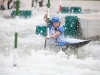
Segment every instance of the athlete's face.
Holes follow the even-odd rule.
[[[59,22],[54,22],[53,24],[54,28],[58,28],[60,24]]]

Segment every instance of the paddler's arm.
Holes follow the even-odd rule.
[[[59,31],[55,31],[57,32],[49,36],[51,37],[48,38],[46,35],[45,39],[48,40],[46,39],[53,38],[55,38],[61,34],[61,32]]]
[[[43,18],[46,23],[47,23],[47,14],[48,10],[46,10],[46,13]],[[51,8],[50,11],[51,13]]]
[[[47,14],[45,14],[43,20],[44,18],[44,20],[47,24]]]

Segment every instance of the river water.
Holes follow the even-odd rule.
[[[65,52],[63,52],[59,49],[56,47],[49,47],[48,45],[46,50],[43,50],[44,42],[44,37],[39,35],[35,34],[36,25],[45,25],[45,23],[43,20],[44,12],[40,12],[42,13],[34,13],[34,14],[31,18],[27,19],[18,19],[18,23],[17,21],[16,23],[16,19],[10,19],[12,18],[6,19],[0,16],[0,75],[100,75],[100,41],[91,41],[90,43],[83,47],[76,49],[69,49]],[[14,40],[15,26],[17,22],[18,26],[18,40],[17,57],[17,66],[13,66],[13,62],[14,56],[13,57],[14,51]]]

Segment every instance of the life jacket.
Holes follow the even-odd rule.
[[[64,36],[64,29],[62,25],[60,25],[56,30],[53,26],[53,24],[50,29],[50,35],[54,34],[55,33],[57,32],[55,31],[60,31],[61,33],[62,34],[56,37],[57,38],[52,38],[55,43],[56,41],[56,43],[62,40],[63,40]]]

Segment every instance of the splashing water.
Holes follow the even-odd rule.
[[[69,49],[65,52],[63,52],[57,49],[57,48],[46,46],[49,47],[45,50],[43,50],[44,42],[44,37],[39,35],[36,35],[35,33],[36,25],[45,25],[45,22],[43,21],[43,17],[45,13],[38,13],[29,19],[19,19],[18,22],[18,41],[17,58],[17,65],[15,68],[13,65],[13,57],[14,45],[14,41],[15,23],[16,25],[15,19],[9,19],[1,18],[0,16],[0,75],[99,75],[100,73],[100,41],[97,41],[91,42],[87,45],[81,48],[75,49]]]

